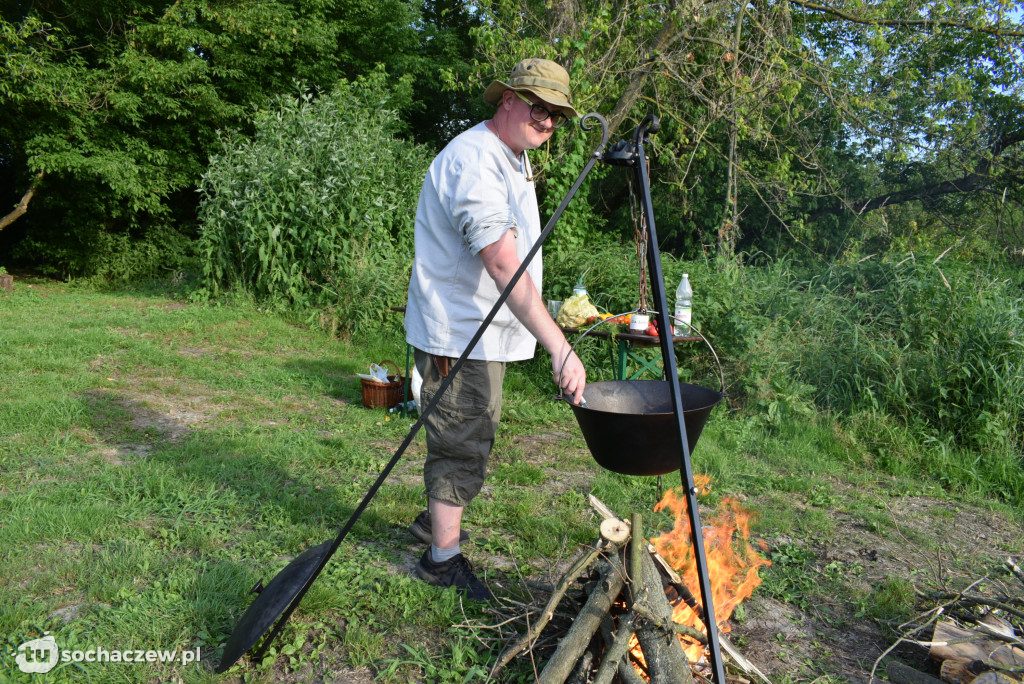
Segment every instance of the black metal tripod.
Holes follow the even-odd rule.
[[[631,167],[634,172],[636,183],[641,192],[642,211],[646,222],[647,238],[647,251],[646,256],[654,304],[657,310],[665,377],[667,378],[680,440],[681,470],[682,485],[686,493],[688,514],[700,586],[704,623],[707,629],[710,660],[716,683],[721,684],[725,682],[720,643],[713,605],[711,588],[697,499],[697,488],[694,481],[675,356],[669,305],[665,290],[656,230],[644,144],[649,141],[649,135],[659,132],[659,122],[656,116],[648,115],[637,128],[633,139],[618,142],[603,155],[602,160],[610,164]]]

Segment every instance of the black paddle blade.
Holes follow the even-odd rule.
[[[215,671],[220,674],[228,669],[261,638],[309,581],[330,549],[333,540],[329,540],[304,552],[295,558],[271,580],[251,604],[235,628],[226,644],[220,663]]]

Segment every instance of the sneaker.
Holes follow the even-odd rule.
[[[420,513],[408,529],[411,535],[418,540],[428,544],[432,543],[431,524],[431,517],[429,511],[424,510]],[[460,545],[469,541],[469,534],[464,530],[460,530],[460,536],[459,541]]]
[[[432,560],[429,547],[424,553],[416,567],[416,575],[430,584],[441,587],[454,587],[468,599],[476,601],[488,601],[494,598],[493,594],[473,573],[471,564],[461,553],[446,561],[438,563]]]

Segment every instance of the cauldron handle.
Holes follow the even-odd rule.
[[[718,368],[718,372],[722,397],[727,396],[725,386],[723,366],[716,351],[709,341],[701,332],[691,325],[689,329],[704,342],[711,352]],[[631,315],[638,312],[638,310],[633,310],[612,316],[606,319],[598,321],[583,331],[571,346],[570,353],[575,353],[576,346],[591,332],[602,324],[616,319],[626,315]],[[556,381],[559,388],[559,394],[555,397],[560,400],[571,401],[562,390],[561,380],[565,364],[569,356],[568,354],[563,361]]]

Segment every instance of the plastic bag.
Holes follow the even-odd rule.
[[[371,363],[370,368],[371,373],[378,382],[387,383],[389,382],[387,370],[375,363]]]
[[[375,363],[371,363],[370,366],[370,374],[357,373],[356,375],[362,379],[373,382],[384,384],[389,384],[387,370]]]
[[[590,301],[587,293],[583,292],[570,296],[563,302],[556,319],[559,326],[566,328],[577,328],[586,324],[591,317],[597,317],[600,313]]]

